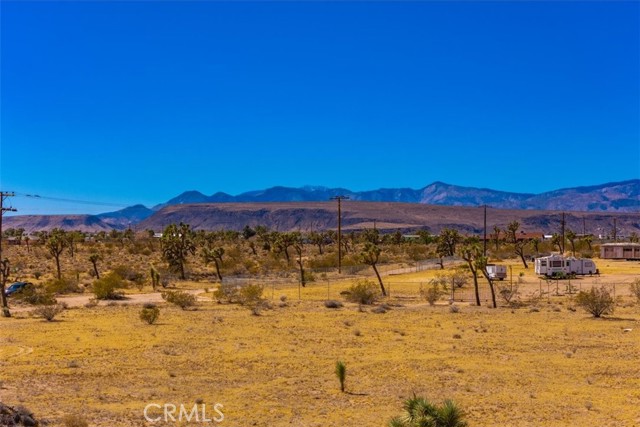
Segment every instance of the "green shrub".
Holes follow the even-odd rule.
[[[595,317],[598,318],[604,315],[613,313],[615,304],[615,300],[604,286],[599,288],[593,287],[588,291],[580,291],[576,296],[576,304],[584,309]]]
[[[379,291],[377,286],[372,281],[365,279],[361,279],[351,285],[345,294],[348,301],[360,304],[369,305],[373,304],[379,298]]]
[[[256,284],[250,284],[244,286],[240,288],[239,293],[239,298],[240,304],[245,305],[254,305],[262,301],[262,296],[264,288],[260,285]]]
[[[50,305],[44,305],[40,306],[33,311],[33,315],[34,314],[47,320],[48,321],[53,321],[56,316],[64,310],[63,306],[59,304],[52,304]]]
[[[145,304],[142,309],[140,313],[140,320],[144,321],[150,325],[155,323],[159,317],[160,311],[158,307],[153,304]]]
[[[452,400],[445,400],[442,405],[437,405],[432,403],[421,397],[415,396],[404,401],[404,414],[389,421],[388,427],[420,427],[424,426],[439,427],[467,427],[467,423],[464,419],[464,413]]]
[[[161,294],[163,299],[168,302],[178,306],[184,310],[190,307],[195,306],[197,299],[195,295],[182,291],[166,291]]]
[[[40,287],[32,286],[27,286],[21,291],[15,294],[15,299],[31,305],[49,305],[56,304],[56,299],[53,293],[47,290]]]
[[[125,288],[126,284],[122,278],[116,273],[112,272],[102,278],[93,282],[93,292],[98,300],[103,300],[107,299],[116,300],[125,298],[123,292],[118,290]]]
[[[227,283],[224,282],[219,284],[218,288],[213,292],[213,297],[219,302],[226,301],[230,303],[234,303],[239,301],[239,294],[240,288],[237,284]]]
[[[56,294],[60,294],[75,293],[82,292],[82,289],[79,288],[76,281],[65,278],[60,279],[54,279],[50,280],[45,283],[45,288],[47,293]]]

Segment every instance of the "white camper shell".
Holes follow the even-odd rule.
[[[488,274],[488,276],[492,279],[504,280],[507,276],[507,270],[506,266],[502,265],[491,264],[487,264],[486,266],[486,270]]]
[[[561,255],[554,254],[546,257],[536,258],[535,261],[535,273],[539,275],[551,276],[565,274],[586,275],[597,274],[598,272],[594,261],[587,258],[578,259],[573,257],[565,257]]]

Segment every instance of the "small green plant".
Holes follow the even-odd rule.
[[[346,369],[346,365],[341,361],[339,359],[336,363],[335,368],[335,373],[340,383],[341,392],[345,391]]]
[[[116,273],[112,272],[102,278],[94,281],[93,286],[93,291],[97,300],[117,300],[125,298],[123,292],[118,290],[125,288],[126,284],[122,277]]]
[[[415,395],[404,402],[404,414],[389,421],[388,427],[421,427],[425,426],[432,427],[467,427],[467,423],[464,419],[464,414],[460,408],[451,400],[445,400],[442,405],[436,405],[421,397]]]
[[[53,304],[49,305],[44,305],[40,306],[33,311],[35,315],[43,318],[48,321],[53,321],[56,316],[64,310],[63,306],[59,304]]]
[[[595,317],[598,318],[604,315],[613,313],[615,305],[615,300],[604,286],[599,288],[593,287],[588,291],[581,291],[576,296],[576,304],[584,309]]]
[[[378,299],[379,293],[377,286],[372,281],[365,279],[357,280],[353,285],[351,285],[345,294],[348,301],[355,303],[366,305],[371,305]]]
[[[159,309],[156,305],[151,303],[146,303],[143,307],[140,313],[140,319],[150,325],[155,323],[159,317],[160,313]]]
[[[197,299],[195,295],[182,291],[166,291],[161,294],[163,299],[168,302],[178,306],[184,310],[188,309],[187,308],[195,306]]]

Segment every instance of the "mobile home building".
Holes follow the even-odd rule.
[[[600,250],[600,259],[612,259],[635,260],[640,260],[640,243],[628,243],[606,243],[601,245]]]
[[[539,275],[551,276],[563,274],[575,274],[579,275],[594,274],[598,272],[595,262],[591,259],[583,258],[579,259],[571,257],[565,257],[561,255],[554,254],[546,257],[536,258],[535,261],[535,273]]]

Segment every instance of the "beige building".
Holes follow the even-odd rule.
[[[617,259],[640,260],[640,243],[630,243],[606,243],[601,245],[600,250],[600,259]]]

